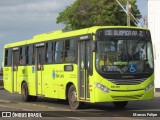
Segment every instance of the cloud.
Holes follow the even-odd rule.
[[[0,48],[0,55],[2,56],[2,53],[4,44],[13,42],[32,38],[34,35],[42,33],[56,30],[61,29],[65,26],[61,24],[56,24],[56,19],[59,13],[60,12],[68,6],[72,4],[75,0],[0,0],[0,43],[1,41]],[[2,60],[2,57],[0,59],[0,64]]]
[[[0,21],[1,19],[0,28],[0,32],[12,32],[25,29],[23,30],[29,29],[30,31],[30,28],[35,29],[38,27],[39,28],[42,24],[42,26],[45,24],[52,24],[54,23],[53,27],[57,26],[56,25],[56,19],[58,15],[58,13],[64,9],[67,6],[74,2],[74,0],[67,0],[67,3],[66,0],[59,0],[61,1],[55,0],[11,0],[13,1],[7,0],[1,0],[0,3]],[[39,29],[36,30],[39,31]]]
[[[17,13],[21,13],[28,12],[26,13],[35,12],[45,12],[53,10],[55,10],[55,12],[56,12],[62,9],[63,8],[65,7],[63,6],[67,6],[71,3],[69,2],[69,4],[65,4],[67,3],[63,1],[65,0],[63,0],[59,2],[57,1],[59,0],[38,0],[38,2],[36,2],[33,0],[31,0],[35,2],[25,2],[27,1],[25,0],[26,1],[23,0],[20,1],[23,1],[24,1],[23,3],[23,5],[22,2],[21,3],[21,4],[19,3],[11,5],[6,5],[2,6],[3,2],[2,5],[0,1],[1,8],[0,9],[0,10],[4,10],[1,12],[5,12],[8,13],[6,12],[12,13],[16,12]],[[19,0],[13,0],[15,1],[19,1]],[[73,1],[74,0],[70,0],[68,1]]]
[[[74,1],[76,0],[0,0],[0,6],[3,7],[9,6],[7,7],[14,6],[18,6],[26,4],[34,4],[35,2],[35,4],[43,2],[45,3],[46,2],[51,2],[49,3],[56,2],[62,4],[64,4],[61,6],[65,5],[66,4],[67,5],[73,2]]]

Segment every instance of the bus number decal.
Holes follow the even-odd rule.
[[[86,36],[82,36],[81,35],[80,40],[84,40],[89,38],[87,34]]]
[[[37,46],[35,47],[39,47],[44,46],[44,43],[39,43],[35,45]]]
[[[18,47],[14,47],[16,48],[13,48],[13,52],[14,51],[18,50]]]

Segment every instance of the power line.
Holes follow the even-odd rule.
[[[128,12],[133,18],[136,22],[136,23],[133,21],[135,25],[140,25],[138,26],[142,27],[141,23],[138,21],[130,11],[128,11]],[[127,10],[126,10],[122,4],[117,0],[115,1],[119,4],[126,14],[127,14]],[[128,26],[129,24],[128,23],[128,19],[127,22]],[[128,1],[127,0],[127,2],[128,2]],[[129,9],[129,8],[128,7],[128,9]]]

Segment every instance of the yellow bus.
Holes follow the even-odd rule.
[[[22,95],[23,101],[33,101],[37,100],[37,96],[41,96],[49,98],[68,100],[69,104],[72,109],[77,109],[85,102],[95,103],[102,102],[112,102],[116,107],[121,108],[125,107],[129,101],[142,100],[151,100],[154,96],[154,64],[150,31],[147,29],[135,27],[117,26],[94,26],[94,27],[68,32],[58,31],[36,35],[31,39],[5,45],[4,50],[3,68],[4,72],[4,88],[12,93],[17,93]]]

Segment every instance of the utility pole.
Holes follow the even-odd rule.
[[[147,28],[148,28],[147,16],[146,16],[143,18],[144,22],[144,27]]]
[[[127,0],[126,10],[127,18],[127,26],[130,26],[130,0]]]

